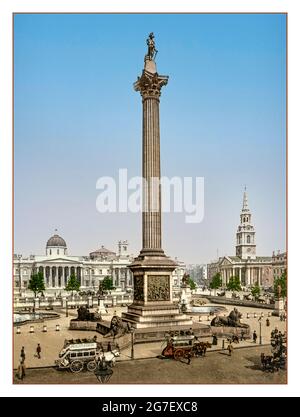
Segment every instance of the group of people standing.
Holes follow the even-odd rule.
[[[23,345],[20,352],[19,365],[17,371],[17,377],[21,380],[23,380],[26,375],[26,366],[25,362],[26,358],[25,348]],[[36,348],[36,352],[34,356],[38,358],[39,359],[41,359],[41,347],[39,343],[38,343]]]

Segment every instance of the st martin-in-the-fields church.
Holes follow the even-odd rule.
[[[240,216],[240,223],[237,230],[236,237],[236,256],[225,256],[218,259],[218,261],[210,264],[211,273],[220,272],[223,285],[224,287],[229,281],[230,277],[235,276],[239,277],[242,286],[247,287],[253,286],[257,283],[262,287],[271,287],[273,284],[272,256],[256,256],[255,229],[252,223],[252,215],[248,206],[248,200],[246,188],[245,189],[243,199],[243,204]]]

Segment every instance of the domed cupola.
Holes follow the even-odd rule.
[[[60,236],[56,233],[53,236],[48,239],[46,246],[46,255],[49,256],[55,256],[66,255],[67,253],[67,246],[65,240]],[[57,231],[56,229],[55,232]]]

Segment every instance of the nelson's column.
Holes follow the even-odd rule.
[[[134,282],[134,301],[128,308],[128,313],[123,313],[122,318],[130,323],[137,329],[179,325],[192,326],[191,318],[179,313],[178,307],[172,303],[172,271],[176,268],[176,263],[166,256],[162,248],[161,239],[161,207],[160,168],[160,140],[159,117],[159,101],[162,87],[168,84],[168,77],[157,74],[155,59],[157,52],[155,48],[154,36],[151,32],[147,40],[148,49],[142,74],[134,84],[135,91],[139,91],[142,97],[143,109],[143,147],[142,151],[143,189],[142,241],[143,245],[139,255],[128,268],[133,272]]]

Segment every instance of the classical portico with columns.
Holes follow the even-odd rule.
[[[31,275],[40,272],[43,274],[46,292],[56,294],[63,293],[65,287],[71,275],[75,275],[80,283],[82,291],[97,291],[99,287],[99,282],[107,276],[111,277],[116,288],[124,291],[133,287],[133,277],[131,271],[126,267],[132,262],[133,256],[128,253],[128,241],[118,241],[118,253],[107,249],[103,246],[92,252],[87,256],[72,256],[68,254],[67,245],[64,239],[56,233],[48,239],[46,246],[45,255],[31,255],[27,257],[20,255],[14,255],[14,263],[13,267],[15,292],[22,293],[26,293]]]
[[[55,230],[55,234],[49,238],[46,244],[45,255],[31,255],[27,257],[22,255],[14,254],[13,265],[14,293],[18,296],[27,294],[32,295],[27,289],[31,275],[42,271],[44,279],[46,291],[47,295],[62,294],[71,275],[75,275],[80,282],[81,286],[81,291],[92,291],[97,292],[100,282],[107,276],[112,278],[114,287],[118,290],[122,291],[133,290],[133,275],[131,271],[128,267],[133,261],[133,256],[128,252],[129,244],[127,240],[120,240],[117,245],[117,252],[107,249],[103,246],[87,255],[77,256],[69,256],[66,242]],[[185,267],[184,263],[180,261],[180,271],[174,270],[174,277],[181,273]]]
[[[252,222],[252,214],[249,208],[247,191],[245,186],[243,197],[243,203],[240,218],[240,223],[238,226],[236,234],[236,256],[226,256],[222,257],[208,265],[208,269],[213,271],[209,276],[209,280],[218,271],[221,275],[223,287],[226,287],[231,277],[234,276],[239,277],[240,282],[242,287],[248,287],[248,288],[257,284],[261,287],[266,288],[273,286],[273,279],[272,256],[256,256],[256,232]]]

